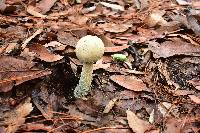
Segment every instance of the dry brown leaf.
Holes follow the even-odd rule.
[[[77,109],[76,105],[70,105],[68,106],[67,107],[68,111],[69,109],[68,113],[73,116],[79,117],[81,119],[89,121],[94,121],[97,119],[89,115],[85,114],[81,112]]]
[[[200,86],[196,86],[195,88],[200,91]]]
[[[168,119],[166,123],[166,128],[163,133],[181,133],[181,126],[182,124],[180,123],[183,123],[175,118],[171,118],[173,119]]]
[[[72,35],[72,34],[62,31],[59,31],[57,35],[59,37],[57,37],[59,42],[63,44],[68,45],[74,47],[75,47],[76,43],[77,43],[78,39],[73,36]]]
[[[73,16],[69,16],[68,19],[72,22],[79,25],[86,25],[86,21],[87,22],[89,18],[87,16],[81,15],[71,15]]]
[[[126,111],[127,115],[127,118],[129,126],[133,131],[133,132],[138,133],[145,133],[145,131],[149,130],[151,126],[148,122],[138,118],[132,111],[128,110]]]
[[[7,43],[18,43],[18,45],[22,44],[17,42],[20,41],[21,43],[21,39],[22,40],[27,36],[27,32],[25,27],[19,26],[15,25],[17,26],[14,26],[10,25],[10,23],[15,23],[14,20],[11,19],[10,21],[8,18],[1,18],[2,16],[0,18],[0,22],[3,23],[7,23],[9,24],[8,26],[10,27],[6,28],[0,28],[1,39],[0,40],[2,40],[2,38],[5,42],[1,44],[2,46],[2,44],[7,45]]]
[[[63,57],[64,56],[57,55],[49,52],[45,47],[46,46],[44,46],[40,44],[35,44],[29,47],[29,49],[30,52],[35,52],[37,57],[38,58],[44,61],[49,62],[53,62],[61,60]]]
[[[194,41],[196,39],[193,36],[190,36],[190,35],[182,35],[182,34],[170,34],[169,36],[177,37],[178,36],[182,37],[184,39],[190,42],[190,43],[192,43],[193,45],[197,45],[197,46],[200,45],[198,42],[198,41],[196,42],[196,41]],[[197,40],[199,40],[197,39]],[[198,37],[197,37],[198,38]],[[194,40],[193,39],[194,39]]]
[[[200,34],[200,26],[198,20],[192,15],[188,15],[186,16],[187,18],[188,23],[190,27],[190,29],[192,29],[193,30],[195,34],[199,36]]]
[[[137,34],[134,34],[125,32],[122,34],[116,34],[116,37],[111,39],[111,41],[115,44],[125,45],[126,44],[131,40],[132,42],[143,43],[153,39],[162,37],[162,35],[163,37],[162,32],[157,32],[156,30],[150,29],[146,29],[141,27],[137,27],[137,30],[134,32],[137,32]]]
[[[110,23],[107,23],[103,24],[99,24],[98,26],[108,32],[119,33],[127,31],[131,26],[130,24],[120,24]]]
[[[197,104],[200,104],[200,98],[194,95],[188,95],[193,102]]]
[[[62,43],[56,41],[52,41],[48,43],[44,45],[44,46],[48,48],[49,47],[53,48],[55,50],[64,50],[65,49],[67,45],[63,45]]]
[[[166,41],[161,44],[160,44],[156,42],[152,42],[152,41],[148,43],[149,48],[153,53],[154,58],[158,58],[162,57],[165,58],[170,57],[176,55],[193,55],[200,56],[200,46],[197,46],[190,43],[184,42],[181,40],[177,38],[173,38],[173,39],[170,40],[172,41]]]
[[[20,59],[8,56],[0,56],[0,92],[6,92],[10,90],[11,90],[14,85],[18,85],[26,81],[37,78],[50,74],[51,72],[47,70],[31,70],[35,63],[33,63],[33,62]]]
[[[36,11],[41,12],[39,13],[44,14],[48,12],[55,3],[57,0],[41,0],[40,2],[36,4]]]
[[[144,21],[149,27],[153,27],[159,24],[162,25],[166,25],[167,23],[167,21],[163,19],[165,18],[161,17],[165,14],[165,11],[155,11],[147,17]]]
[[[127,45],[128,44],[128,40],[126,39],[117,39],[115,38],[111,40],[114,44],[123,45]],[[136,40],[136,42],[137,42],[137,41]]]
[[[45,70],[26,70],[24,71],[5,71],[0,73],[0,92],[7,92],[11,90],[14,85],[18,85],[26,81],[27,81],[41,77],[47,75],[51,74],[51,71]]]
[[[47,15],[44,15],[36,11],[35,12],[35,7],[34,7],[30,5],[27,7],[27,12],[35,17],[43,18],[43,19],[47,17]]]
[[[150,91],[143,82],[142,80],[137,78],[133,76],[119,75],[112,75],[114,76],[110,76],[110,79],[115,82],[121,86],[126,88],[127,89],[135,91]]]
[[[20,59],[9,56],[0,56],[0,63],[1,61],[0,66],[0,72],[9,71],[25,71],[31,69],[35,64],[35,63],[31,61],[27,61],[19,58]]]
[[[5,112],[3,115],[4,120],[4,124],[8,126],[4,129],[4,132],[6,133],[13,133],[17,131],[19,126],[21,126],[25,121],[25,117],[30,114],[30,113],[33,109],[31,101],[30,103],[31,98],[27,98],[24,102],[20,103],[17,107],[12,110],[8,112]]]
[[[138,10],[142,10],[147,9],[149,5],[148,0],[134,0],[134,2]]]
[[[6,8],[5,0],[1,0],[0,3],[0,12],[3,12]]]
[[[102,58],[96,62],[93,67],[93,70],[96,70],[101,68],[106,70],[107,69],[110,67],[111,63],[103,63],[103,59],[105,58]]]
[[[111,40],[111,39],[106,36],[102,34],[100,35],[99,36],[103,42],[105,47],[111,47],[115,46]]]
[[[197,1],[191,1],[192,3],[192,7],[198,9],[200,6],[200,1],[196,0]]]
[[[70,30],[70,33],[72,33],[72,35],[78,38],[81,38],[87,35],[89,30],[85,27],[81,27],[83,28],[78,28]]]
[[[53,110],[49,102],[48,105],[44,108],[43,109],[42,105],[40,105],[38,100],[34,100],[33,98],[33,103],[34,103],[38,110],[40,110],[41,114],[47,119],[51,119],[53,116]]]
[[[32,131],[42,130],[45,131],[49,131],[49,132],[53,130],[52,126],[48,126],[44,124],[36,123],[33,124],[29,123],[28,124],[24,124],[20,129],[22,129],[23,131],[23,129],[27,131],[25,132]]]
[[[117,46],[109,47],[105,47],[105,52],[118,52],[123,50],[129,47],[129,45],[124,45],[122,46]]]

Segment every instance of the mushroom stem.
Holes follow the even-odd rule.
[[[90,90],[90,88],[92,80],[93,67],[93,63],[84,63],[82,69],[81,75],[78,86],[75,88],[74,92],[74,96],[77,98],[81,98],[87,95]]]

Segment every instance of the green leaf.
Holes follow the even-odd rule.
[[[113,60],[120,61],[126,61],[127,59],[126,55],[122,54],[114,54],[112,55],[111,55],[113,59]]]

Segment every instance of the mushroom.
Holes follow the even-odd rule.
[[[89,93],[92,80],[93,67],[93,63],[94,63],[100,59],[103,56],[104,52],[104,44],[101,39],[96,36],[87,35],[87,36],[81,38],[77,43],[75,52],[77,57],[83,65],[81,75],[79,82],[74,91],[74,96],[77,98],[83,98]]]

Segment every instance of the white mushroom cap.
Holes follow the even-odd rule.
[[[104,44],[102,40],[96,36],[86,35],[88,36],[82,37],[77,43],[76,48],[75,52],[76,50],[76,55],[79,60],[84,63],[93,63],[97,61],[103,56],[104,52]]]

